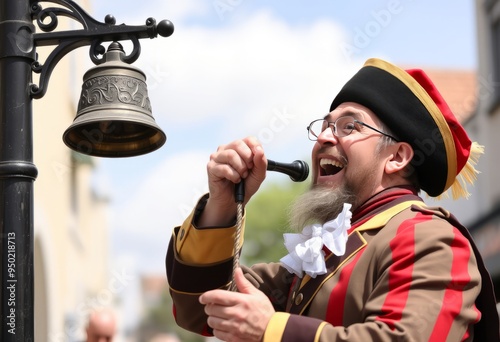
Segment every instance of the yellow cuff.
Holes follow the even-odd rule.
[[[282,341],[283,334],[285,330],[286,325],[290,315],[289,313],[280,312],[276,312],[271,318],[266,328],[262,342],[271,342]]]
[[[198,229],[194,227],[193,220],[195,211],[193,211],[184,222],[180,228],[176,238],[176,249],[179,257],[183,262],[193,264],[208,264],[217,263],[233,257],[235,253],[234,248],[234,241],[236,230],[235,226],[223,228],[210,228]],[[242,224],[242,229],[239,244],[240,249],[243,244],[244,236],[244,229],[245,217],[243,217]]]

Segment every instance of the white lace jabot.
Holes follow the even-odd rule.
[[[317,275],[326,274],[326,268],[323,249],[324,245],[334,254],[338,256],[344,255],[348,236],[347,231],[350,227],[350,223],[352,215],[350,211],[351,204],[344,204],[342,212],[334,219],[322,225],[318,224],[309,225],[304,228],[300,234],[292,233],[288,233],[284,234],[284,243],[289,253],[280,260],[283,265],[289,272],[294,273],[299,277],[303,277],[303,271],[314,279]]]

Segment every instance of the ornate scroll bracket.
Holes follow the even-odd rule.
[[[43,33],[34,33],[33,38],[34,46],[56,46],[42,65],[37,59],[32,65],[33,72],[40,74],[39,85],[31,84],[30,89],[32,98],[42,98],[46,93],[50,76],[58,62],[69,52],[79,47],[90,45],[90,58],[96,65],[104,62],[101,56],[106,52],[101,42],[129,40],[133,42],[133,51],[128,55],[124,57],[123,61],[130,64],[137,60],[140,54],[140,46],[139,39],[146,38],[154,38],[158,36],[167,37],[174,33],[174,26],[170,21],[164,20],[157,24],[155,19],[147,18],[145,25],[140,26],[116,25],[116,19],[111,15],[107,15],[104,23],[96,20],[88,14],[77,4],[70,0],[31,0],[30,7],[32,19]],[[58,17],[67,17],[80,23],[84,29],[59,31],[55,31],[59,23]],[[46,8],[42,8],[41,3],[48,3],[58,5]]]

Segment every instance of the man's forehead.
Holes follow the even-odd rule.
[[[368,116],[374,115],[369,109],[361,105],[355,104],[346,103],[340,105],[329,113],[325,115],[324,119],[330,120],[334,120],[340,117],[345,116],[351,116],[359,120],[364,120]]]

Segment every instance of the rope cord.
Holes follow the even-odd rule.
[[[231,288],[230,286],[231,291],[237,291],[236,283],[234,279],[235,271],[239,265],[240,255],[241,249],[239,245],[239,241],[241,240],[242,225],[243,211],[243,203],[238,201],[237,206],[237,212],[236,231],[234,241],[234,255],[233,260],[232,279]]]
[[[236,284],[234,280],[234,275],[236,270],[239,266],[241,249],[239,245],[241,238],[242,229],[243,211],[243,204],[245,195],[244,182],[242,179],[239,183],[235,184],[234,193],[235,201],[237,204],[237,214],[236,229],[234,241],[234,255],[233,259],[232,280],[230,288],[231,291],[237,291]]]

